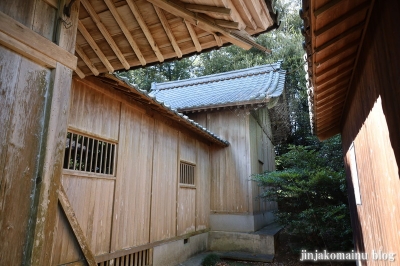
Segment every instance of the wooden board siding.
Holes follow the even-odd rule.
[[[209,228],[210,202],[210,177],[211,173],[210,168],[211,165],[209,153],[209,146],[201,142],[197,141],[197,160],[196,165],[197,165],[195,174],[196,178],[196,191],[197,189],[196,198],[196,231],[205,229]]]
[[[158,241],[176,236],[176,212],[177,190],[178,166],[178,158],[177,154],[178,148],[178,132],[159,121],[155,121],[155,132],[158,132],[155,136],[154,145],[153,170],[152,185],[151,214],[150,242]]]
[[[93,253],[96,255],[104,254],[109,252],[111,238],[111,226],[114,191],[115,180],[100,178],[76,176],[63,174],[63,184],[64,188],[78,220],[79,224],[85,235],[88,243]]]
[[[352,221],[354,232],[355,244],[358,250],[371,253],[373,249],[396,253],[396,262],[400,249],[400,182],[399,178],[400,146],[400,129],[398,124],[400,120],[400,85],[399,81],[400,57],[400,38],[399,27],[391,22],[398,18],[398,12],[400,5],[399,1],[375,1],[371,17],[362,48],[348,99],[343,119],[342,138],[345,157]],[[356,206],[350,169],[350,156],[349,147],[354,142],[355,153],[361,196],[361,204]],[[369,265],[378,265],[380,261],[369,261]]]
[[[117,178],[115,197],[113,221],[112,244],[111,251],[114,251],[130,247],[143,245],[149,243],[151,190],[153,159],[154,120],[123,103],[121,111],[121,118],[119,148],[117,171]]]
[[[69,128],[76,129],[80,132],[85,133],[115,141],[118,140],[120,108],[120,102],[117,101],[95,90],[89,90],[85,84],[78,82],[74,82],[71,98],[70,114],[68,124],[69,124]]]
[[[38,160],[43,133],[46,96],[48,95],[50,79],[50,70],[42,67],[1,46],[0,47],[0,90],[1,94],[0,101],[0,117],[1,121],[0,132],[0,229],[0,243],[0,264],[5,265],[22,264],[24,246],[27,238],[30,234],[28,229],[35,186],[35,182],[40,172]]]
[[[196,229],[195,225],[196,207],[196,188],[184,187],[179,187],[178,191],[177,214],[177,234],[178,236],[194,232]]]
[[[241,213],[249,212],[249,192],[251,184],[249,180],[251,172],[250,166],[249,127],[248,116],[245,111],[237,109],[236,111],[227,110],[226,111],[207,113],[207,125],[209,130],[230,142],[230,146],[224,149],[212,148],[211,155],[212,166],[211,181],[211,212]]]

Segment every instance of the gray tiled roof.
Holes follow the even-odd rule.
[[[184,80],[161,83],[153,83],[150,95],[156,97],[157,99],[166,103],[172,107],[180,110],[201,108],[211,108],[221,106],[256,103],[264,101],[268,103],[269,99],[278,97],[282,94],[284,87],[286,71],[281,69],[281,60],[277,63],[217,74]]]

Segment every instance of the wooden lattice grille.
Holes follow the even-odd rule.
[[[194,174],[195,166],[187,163],[181,162],[180,165],[180,181],[178,181],[182,184],[195,185],[195,176]]]
[[[152,265],[152,251],[151,249],[147,249],[145,250],[139,251],[135,253],[130,254],[116,258],[101,262],[96,265],[100,266],[127,266],[125,265],[134,266],[145,266]]]
[[[66,144],[63,169],[65,169],[96,173],[110,175],[114,176],[116,146],[116,144],[75,133],[69,132],[68,131]]]

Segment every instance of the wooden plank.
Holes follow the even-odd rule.
[[[246,5],[246,2],[248,2],[248,0],[247,1],[241,0],[233,0],[233,3],[236,3],[237,6],[240,5],[240,11],[244,13],[244,15],[241,15],[246,25],[254,30],[257,30],[257,25],[252,16],[249,10]]]
[[[324,13],[334,6],[340,3],[341,2],[343,1],[341,0],[332,0],[330,1],[326,4],[313,12],[313,13],[315,17],[316,18]]]
[[[122,53],[107,29],[103,23],[102,23],[100,18],[99,16],[91,5],[88,0],[81,0],[81,2],[84,7],[88,12],[90,16],[95,23],[97,27],[100,31],[115,54],[119,60],[126,70],[130,69],[130,66],[125,57]]]
[[[139,47],[129,31],[127,27],[123,21],[116,8],[111,0],[104,0],[106,4],[113,16],[116,21],[124,34],[131,47],[135,53],[138,59],[143,66],[146,65],[146,61]]]
[[[169,39],[178,58],[181,58],[182,56],[182,52],[173,34],[172,30],[169,25],[168,21],[163,11],[163,10],[156,6],[153,6],[156,12],[167,35]]]
[[[48,57],[58,62],[60,62],[64,65],[73,70],[75,70],[77,63],[77,58],[72,54],[66,51],[44,37],[34,32],[30,29],[22,24],[14,20],[6,15],[0,11],[0,31],[26,46],[27,46],[36,51],[43,54]],[[22,47],[17,47],[18,50]],[[47,49],[43,49],[44,46]]]
[[[236,8],[233,4],[231,0],[222,0],[223,3],[225,7],[231,10],[231,17],[233,21],[238,22],[239,26],[239,30],[244,30],[246,27],[246,25],[243,20],[241,16]]]
[[[61,185],[59,189],[59,201],[71,227],[74,232],[76,238],[86,259],[87,263],[91,266],[95,266],[97,265],[93,253],[87,243],[86,238],[78,222],[73,209],[69,201],[65,191],[62,185]]]
[[[137,6],[133,0],[127,0],[128,6],[129,6],[139,25],[146,37],[156,56],[160,62],[164,62],[164,57],[161,52],[152,35],[142,16],[142,15]]]
[[[197,36],[197,35],[193,28],[192,24],[188,23],[185,19],[184,22],[188,30],[194,45],[195,45],[197,53],[202,51],[202,48]]]
[[[218,46],[219,47],[221,47],[223,45],[223,41],[222,41],[221,37],[216,34],[213,34],[213,35]]]
[[[211,22],[213,20],[201,14],[197,15],[193,12],[186,9],[180,4],[173,2],[168,2],[164,0],[147,0],[157,6],[168,12],[184,19],[190,23],[206,31],[211,33],[218,32],[222,34],[227,40],[236,45],[242,48],[248,50],[253,46],[246,42],[234,36],[229,32],[223,28]]]
[[[101,61],[110,73],[112,73],[114,72],[114,68],[113,67],[108,60],[96,43],[80,20],[78,22],[78,29],[79,31],[97,55]]]
[[[187,9],[194,12],[203,13],[207,14],[212,13],[219,15],[231,15],[231,9],[223,7],[209,6],[208,5],[192,4],[187,3],[183,6]]]
[[[196,188],[184,188],[180,187],[178,190],[177,213],[177,236],[182,235],[196,231],[195,220],[196,222]]]
[[[85,74],[77,67],[75,70],[75,72],[81,79],[85,78]]]
[[[12,50],[25,57],[30,59],[35,62],[47,68],[55,68],[56,66],[56,60],[53,59],[29,46],[22,43],[10,36],[2,32],[0,32],[0,44]]]
[[[223,27],[227,28],[234,29],[238,30],[239,28],[239,23],[232,21],[225,20],[221,19],[216,19],[214,20],[217,25]]]
[[[343,77],[349,76],[348,75],[348,73],[352,71],[354,67],[353,65],[348,65],[350,66],[345,67],[336,73],[332,74],[328,77],[325,78],[325,79],[318,81],[315,82],[317,87],[322,87],[330,82],[339,80]],[[344,77],[343,79],[345,79]]]
[[[75,50],[76,52],[95,76],[99,75],[99,71],[97,69],[91,61],[90,59],[83,50],[77,43],[76,46]]]
[[[58,38],[57,38],[59,46],[71,53],[74,54],[76,45],[77,26],[79,18],[79,17],[80,0],[75,0],[71,7],[70,14],[70,18],[69,16],[68,21],[71,25],[67,28],[63,23],[59,23],[59,31],[58,29],[59,34]],[[62,6],[60,11],[59,9],[59,15],[61,17],[66,16],[60,13],[63,13]],[[61,5],[67,1],[65,0],[61,1],[60,2],[60,6]]]
[[[317,78],[329,72],[338,68],[342,65],[346,64],[355,60],[355,54],[353,54],[347,57],[343,60],[341,60],[334,64],[327,67],[321,71],[317,71],[316,75],[316,79]]]
[[[265,1],[253,0],[246,0],[242,2],[241,3],[241,4],[245,4],[256,24],[258,28],[260,28],[263,30],[265,30],[273,24],[272,20],[270,16],[269,15],[269,11],[266,5]]]

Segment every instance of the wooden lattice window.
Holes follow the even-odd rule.
[[[68,132],[66,144],[63,169],[65,169],[109,175],[114,176],[116,146],[116,144],[112,143],[92,137],[82,135],[76,133]]]
[[[194,185],[195,185],[195,167],[194,165],[183,162],[180,162],[180,179],[179,183],[183,184]]]

